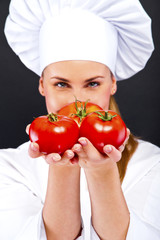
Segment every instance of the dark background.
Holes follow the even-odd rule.
[[[12,51],[8,45],[3,32],[4,24],[6,17],[8,14],[8,8],[10,0],[0,0],[0,148],[16,147],[22,143],[29,140],[28,136],[25,132],[26,125],[31,122],[33,118],[46,113],[44,98],[38,93],[38,76],[29,70],[21,63],[19,59]],[[155,45],[155,50],[151,58],[144,69],[133,77],[128,80],[122,81],[118,83],[118,91],[116,94],[116,98],[122,114],[122,116],[127,125],[134,134],[159,146],[160,146],[160,83],[159,79],[160,71],[160,0],[141,0],[143,7],[152,19],[153,33],[153,37]]]

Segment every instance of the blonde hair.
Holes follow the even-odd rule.
[[[125,175],[127,168],[128,163],[130,159],[134,153],[138,145],[138,142],[136,137],[132,134],[130,134],[128,141],[122,154],[122,158],[121,159],[117,164],[119,172],[120,178],[121,183],[122,183],[125,176]],[[114,111],[118,114],[121,115],[119,109],[119,108],[116,102],[114,97],[112,96],[111,95],[109,109],[113,110]]]

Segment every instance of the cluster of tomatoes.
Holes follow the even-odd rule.
[[[76,100],[76,101],[65,106],[60,110],[59,110],[58,114],[51,113],[46,116],[41,116],[37,118],[31,123],[29,131],[29,136],[31,141],[38,143],[40,148],[40,152],[45,154],[54,153],[58,153],[62,155],[67,149],[71,149],[75,143],[77,143],[79,137],[85,137],[103,154],[103,147],[109,143],[117,148],[122,145],[126,137],[126,125],[118,114],[114,112],[109,110],[105,111],[97,105],[87,101],[83,102]]]

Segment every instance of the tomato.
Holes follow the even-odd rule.
[[[76,99],[75,102],[73,102],[65,106],[58,111],[58,114],[63,115],[64,115],[73,119],[80,125],[83,120],[86,116],[92,112],[100,110],[104,110],[101,107],[96,104],[86,101],[87,102],[82,102]]]
[[[102,153],[104,153],[103,148],[105,145],[110,144],[116,147],[116,148],[120,147],[123,143],[126,137],[127,132],[126,125],[118,114],[110,110],[106,112],[104,111],[100,111],[93,113],[89,114],[83,121],[80,127],[80,137],[85,137],[90,140],[95,147]]]
[[[29,131],[29,136],[31,141],[34,142],[38,143],[40,148],[40,152],[45,153],[43,154],[56,153],[63,154],[65,150],[72,148],[73,145],[77,142],[79,135],[79,128],[77,124],[74,120],[69,118],[65,116],[61,116],[52,113],[47,116],[41,116],[35,119],[31,124]]]

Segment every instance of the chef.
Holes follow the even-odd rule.
[[[73,239],[86,240],[102,240],[107,239],[118,240],[156,240],[160,239],[160,223],[159,219],[160,211],[160,149],[150,143],[135,138],[128,130],[126,139],[123,145],[118,149],[111,145],[104,146],[104,155],[100,154],[87,138],[79,138],[77,143],[61,156],[55,152],[45,156],[40,152],[38,144],[27,142],[15,149],[0,150],[0,239],[32,240],[69,240]],[[143,69],[154,49],[151,32],[151,20],[143,9],[138,0],[121,0],[117,1],[91,0],[85,2],[80,0],[70,1],[34,0],[12,0],[10,6],[10,12],[5,25],[5,32],[8,43],[26,66],[40,76],[39,85],[39,92],[45,99],[47,112],[56,112],[67,103],[73,102],[75,96],[82,101],[88,99],[92,102],[97,104],[105,110],[109,108],[118,112],[118,108],[113,97],[117,89],[117,81],[127,79]],[[76,159],[75,163],[71,164],[71,160]]]

